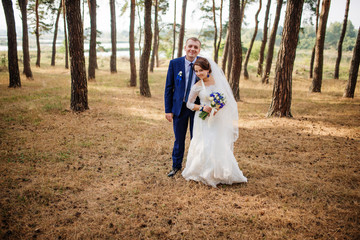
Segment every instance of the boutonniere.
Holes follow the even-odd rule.
[[[179,71],[178,75],[177,76],[177,80],[180,81],[182,80],[182,71]]]

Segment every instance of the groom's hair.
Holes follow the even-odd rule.
[[[200,47],[201,47],[201,43],[200,40],[198,38],[194,37],[191,37],[187,39],[185,44],[188,44],[186,43],[190,40],[197,42],[199,42],[200,43]]]
[[[211,73],[211,66],[209,62],[206,58],[200,57],[198,57],[193,67],[195,67],[195,65],[201,66],[200,67],[204,70],[209,70],[209,73]]]

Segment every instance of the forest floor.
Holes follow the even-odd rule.
[[[118,60],[118,74],[110,74],[105,63],[100,63],[100,69],[96,73],[96,81],[88,83],[89,110],[82,113],[70,112],[70,73],[61,66],[53,67],[44,64],[41,68],[32,68],[36,80],[30,81],[22,77],[22,89],[8,89],[8,73],[0,71],[0,238],[5,239],[244,239],[360,239],[360,108],[359,87],[353,100],[342,97],[347,80],[323,79],[322,94],[311,94],[307,91],[312,81],[295,72],[293,82],[292,109],[293,118],[266,118],[266,113],[271,102],[272,84],[264,85],[255,76],[248,80],[241,79],[240,90],[241,100],[238,104],[239,114],[239,138],[235,145],[234,153],[241,169],[248,180],[246,184],[223,185],[213,188],[200,183],[184,180],[180,174],[168,179],[167,174],[171,167],[171,154],[174,138],[171,124],[164,119],[163,94],[167,63],[162,63],[162,67],[149,74],[152,98],[144,98],[139,95],[139,88],[128,87],[129,75],[128,62]]]

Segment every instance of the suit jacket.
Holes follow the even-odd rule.
[[[185,78],[185,56],[183,57],[177,58],[170,61],[168,70],[167,75],[165,89],[164,97],[165,101],[165,113],[172,113],[177,116],[179,116],[181,111],[184,96],[185,92],[185,81],[188,81]],[[182,77],[178,76],[181,70]],[[195,81],[198,81],[197,77]]]

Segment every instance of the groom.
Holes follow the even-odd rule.
[[[173,123],[173,128],[175,136],[175,140],[173,148],[172,157],[173,162],[172,169],[168,175],[168,177],[172,177],[180,170],[181,170],[185,147],[185,141],[187,129],[190,121],[190,135],[192,139],[193,124],[194,116],[194,112],[186,107],[186,104],[191,87],[196,83],[196,76],[193,70],[193,65],[195,62],[199,53],[200,53],[201,43],[197,38],[193,37],[188,39],[187,40],[184,48],[186,55],[183,57],[177,58],[170,61],[167,76],[164,95],[165,103],[165,116],[168,121]]]

